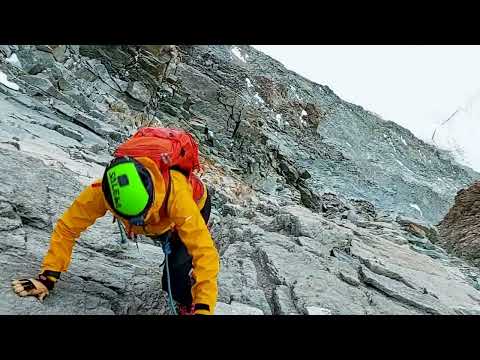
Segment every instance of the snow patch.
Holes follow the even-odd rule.
[[[404,138],[402,137],[404,136],[401,136],[401,140],[404,144],[404,145],[408,146],[408,145]]]
[[[260,97],[258,93],[255,93],[254,98],[255,99],[260,102],[260,103],[265,104],[264,100]]]
[[[290,85],[289,86],[292,91],[295,98],[299,101],[301,101],[301,100],[296,91],[296,88],[294,86]]]
[[[244,62],[246,62],[248,57],[248,55],[243,56],[240,49],[236,46],[234,46],[231,50],[232,53],[239,59]]]
[[[300,115],[300,122],[302,126],[306,126],[307,124],[307,123],[303,118],[309,114],[303,109],[302,110],[302,111]]]
[[[277,122],[277,125],[280,127],[282,127],[283,123],[282,122],[282,115],[280,114],[276,114],[275,118]]]
[[[412,171],[400,161],[397,159],[396,158],[396,162],[403,167],[408,171],[413,174],[415,175],[413,171]]]
[[[421,210],[417,204],[409,204],[410,206],[411,207],[415,209],[419,212],[422,217],[423,217],[423,214]]]
[[[246,78],[245,80],[247,84],[247,88],[252,88],[253,86],[249,78]]]
[[[0,72],[0,83],[12,90],[17,91],[19,90],[19,87],[16,83],[9,81],[8,82],[7,75],[1,71]]]
[[[308,306],[306,307],[307,315],[332,315],[332,314],[331,310],[324,308],[313,306]]]
[[[7,62],[19,68],[22,68],[22,66],[16,54],[14,52],[11,56],[5,59],[6,61]]]
[[[391,140],[389,138],[389,142],[395,153],[397,152],[395,147]]]

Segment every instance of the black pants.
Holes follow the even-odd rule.
[[[190,275],[192,268],[192,258],[176,232],[171,232],[171,236],[170,241],[171,253],[168,257],[168,264],[170,275],[170,282],[173,299],[183,305],[190,306],[193,300],[191,292],[191,288],[193,285],[193,280]],[[207,194],[207,196],[204,207],[201,211],[201,215],[207,224],[210,216],[211,206],[210,194]],[[168,292],[167,275],[166,267],[164,267],[162,279],[162,289]],[[168,233],[165,233],[155,238],[159,240],[164,239]]]

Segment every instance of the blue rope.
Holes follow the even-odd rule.
[[[171,250],[169,237],[167,237],[167,238],[162,244],[162,249],[165,255],[165,264],[167,276],[167,286],[168,290],[169,302],[171,309],[171,311],[173,315],[177,315],[177,313],[176,309],[172,295],[170,278],[169,267],[168,259],[168,255],[171,254]]]
[[[120,244],[122,244],[122,245],[127,243],[127,241],[125,237],[124,232],[122,225],[121,225],[119,220],[117,220],[117,225],[118,225],[121,237]]]

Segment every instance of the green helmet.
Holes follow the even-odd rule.
[[[127,157],[121,157],[114,160],[106,167],[102,182],[102,188],[106,199],[110,206],[117,214],[126,219],[135,225],[143,225],[144,216],[152,204],[153,198],[153,184],[150,175],[143,165],[134,159]]]

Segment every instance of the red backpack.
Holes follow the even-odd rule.
[[[204,187],[202,182],[193,172],[197,170],[201,170],[199,159],[198,146],[192,135],[185,131],[180,129],[146,127],[140,129],[136,133],[117,148],[114,154],[115,157],[129,156],[132,157],[147,157],[155,162],[163,176],[166,186],[167,192],[162,208],[166,208],[167,203],[170,190],[170,178],[169,169],[176,169],[182,172],[187,178],[192,187],[193,193],[193,198],[196,203],[201,199],[204,193]]]

